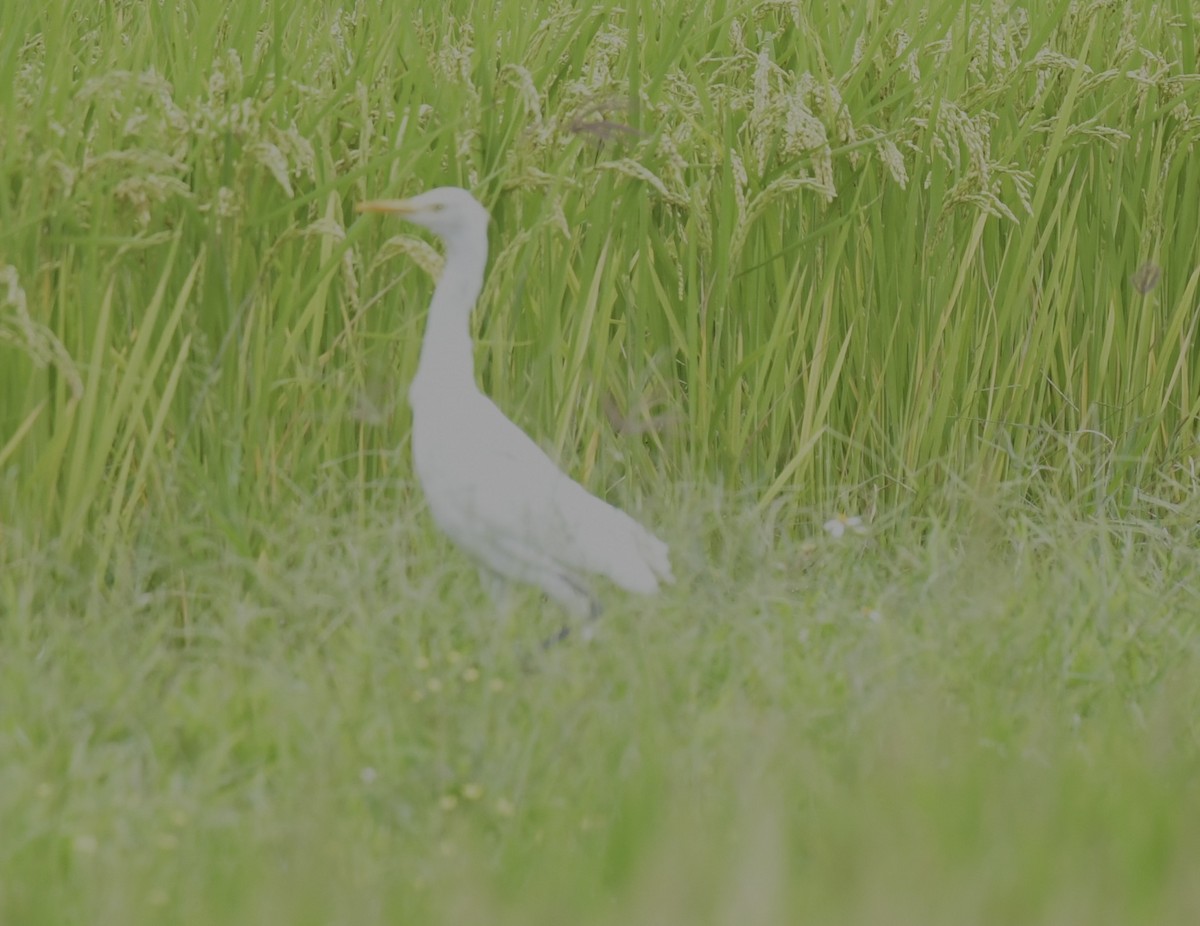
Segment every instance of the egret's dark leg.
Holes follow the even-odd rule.
[[[601,615],[602,609],[600,602],[580,580],[565,574],[554,577],[554,581],[544,585],[549,595],[563,604],[574,619],[591,623]],[[557,633],[543,640],[542,645],[544,649],[563,641],[571,634],[572,630],[570,623],[564,623]],[[585,627],[582,636],[586,640],[592,637],[591,627]]]
[[[564,623],[558,631],[550,636],[542,640],[541,645],[543,649],[548,649],[566,639],[571,634],[571,629],[569,625]]]

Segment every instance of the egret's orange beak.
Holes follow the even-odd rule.
[[[355,211],[361,213],[383,213],[404,215],[415,211],[409,199],[381,199],[364,201],[356,204]]]

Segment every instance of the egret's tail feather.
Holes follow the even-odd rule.
[[[618,555],[608,575],[615,583],[628,591],[644,594],[655,594],[659,589],[660,584],[670,584],[674,582],[667,545],[629,517],[627,521],[627,529],[618,548]]]
[[[670,562],[668,545],[651,533],[643,529],[642,543],[640,544],[641,550],[647,564],[658,580],[665,584],[673,584],[675,580]]]

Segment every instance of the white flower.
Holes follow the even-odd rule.
[[[839,539],[849,530],[854,533],[865,534],[866,530],[860,517],[840,513],[823,524],[824,530],[830,534],[834,539]]]

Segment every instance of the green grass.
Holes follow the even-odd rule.
[[[54,2],[0,7],[0,922],[27,923],[1193,923],[1200,917],[1200,734],[1196,311],[1200,274],[1200,9],[1193,0],[1022,8],[996,3],[618,5],[323,3]],[[353,215],[355,201],[449,183],[472,187],[495,216],[477,359],[483,387],[591,489],[633,510],[671,543],[679,585],[652,602],[604,591],[609,608],[598,640],[539,651],[561,615],[529,594],[508,623],[497,623],[467,561],[434,533],[409,472],[405,397],[437,261],[427,242],[396,223]],[[835,540],[820,528],[836,512],[863,515],[869,529]]]
[[[1190,922],[1200,910],[1192,863],[1200,849],[1199,645],[1194,624],[1200,561],[1186,526],[1069,519],[972,500],[970,526],[904,516],[885,535],[784,541],[719,504],[660,519],[675,543],[682,585],[651,605],[614,596],[598,640],[540,651],[535,642],[556,627],[557,614],[528,595],[507,625],[495,622],[478,588],[420,520],[332,498],[329,511],[282,510],[251,558],[189,528],[152,531],[146,546],[123,552],[111,578],[90,594],[50,551],[16,560],[4,576],[5,643],[0,661],[3,848],[0,852],[0,906],[7,922],[555,923],[772,922],[941,923]]]

